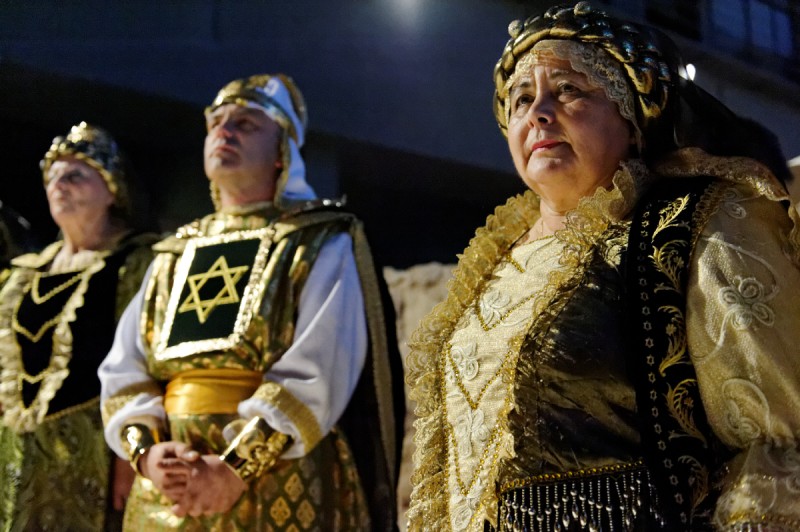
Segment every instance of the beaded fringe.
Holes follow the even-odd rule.
[[[663,528],[664,523],[651,501],[655,501],[655,489],[645,468],[638,468],[632,470],[581,478],[574,478],[553,482],[532,484],[507,491],[500,495],[498,530],[513,532],[562,532],[571,531],[614,532],[643,530],[647,523],[658,528]]]

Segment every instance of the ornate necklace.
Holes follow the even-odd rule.
[[[70,325],[75,319],[77,309],[83,305],[85,293],[91,278],[105,266],[105,261],[102,257],[80,272],[44,295],[39,294],[38,283],[41,272],[27,268],[15,268],[3,288],[0,303],[0,403],[2,407],[4,424],[19,433],[31,432],[46,418],[50,402],[69,374],[68,366],[72,356],[72,331]],[[17,319],[17,312],[26,293],[30,292],[35,304],[43,303],[76,283],[77,285],[58,314],[33,333],[21,325]],[[46,332],[54,327],[50,360],[48,366],[37,375],[29,375],[25,370],[22,350],[13,333],[16,332],[37,343]],[[23,384],[41,384],[32,402],[26,407],[22,396]],[[54,249],[48,248],[41,254],[49,256]]]

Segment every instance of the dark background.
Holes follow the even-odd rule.
[[[272,2],[247,0],[126,1],[0,0],[0,199],[28,219],[37,242],[44,244],[57,237],[48,213],[38,163],[55,135],[64,135],[72,124],[85,120],[109,129],[133,161],[144,202],[140,215],[168,231],[212,210],[202,169],[203,108],[228,80],[257,73],[284,72],[294,77],[306,98],[311,123],[304,152],[310,181],[320,196],[347,196],[349,207],[365,221],[372,247],[381,263],[401,268],[427,261],[454,262],[477,226],[506,198],[524,189],[513,171],[507,148],[491,114],[492,70],[507,40],[507,22],[539,12],[551,2],[488,0],[361,0]],[[775,3],[746,0],[686,2],[623,0],[593,3],[637,20],[658,24],[679,41],[687,60],[697,65],[697,81],[738,112],[764,123],[778,132],[787,157],[800,153],[800,141],[795,133],[800,111],[796,102],[794,4],[777,13],[757,11]],[[748,19],[739,22],[740,11],[734,4],[747,7]]]

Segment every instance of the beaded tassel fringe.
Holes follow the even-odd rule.
[[[655,500],[655,492],[646,469],[642,468],[618,473],[528,485],[501,494],[499,509],[499,530],[511,532],[565,532],[570,531],[615,532],[642,530],[642,524],[646,518],[648,522],[663,526],[663,520],[649,500]]]

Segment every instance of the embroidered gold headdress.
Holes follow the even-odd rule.
[[[511,23],[508,30],[511,36],[494,71],[495,88],[494,103],[494,114],[502,132],[507,136],[508,110],[506,103],[508,96],[508,80],[514,73],[519,61],[531,51],[536,44],[544,40],[570,40],[593,45],[603,50],[621,65],[621,69],[632,91],[637,128],[645,134],[655,120],[664,114],[670,101],[672,86],[675,82],[676,73],[658,47],[659,39],[650,29],[611,17],[604,12],[594,8],[587,2],[580,2],[573,6],[554,6],[541,15],[529,18],[523,22],[518,20]]]
[[[305,179],[305,166],[299,148],[303,146],[307,124],[307,114],[306,105],[302,94],[292,79],[284,74],[259,74],[229,82],[221,89],[212,103],[205,111],[207,115],[222,105],[231,104],[260,109],[283,129],[284,133],[281,143],[281,153],[283,160],[283,169],[276,183],[275,205],[282,209],[294,202],[306,201],[315,199],[316,195]],[[212,182],[211,188],[213,200],[218,209],[218,191]]]
[[[126,180],[124,157],[113,137],[105,130],[99,127],[90,125],[83,121],[72,127],[66,136],[58,136],[54,138],[49,149],[40,163],[44,181],[48,181],[48,171],[53,162],[62,157],[73,157],[87,164],[98,171],[115,200],[115,205],[126,215],[130,214],[129,193]]]
[[[291,78],[283,74],[270,75],[266,74],[259,74],[245,78],[233,80],[224,86],[219,92],[211,105],[206,108],[206,114],[225,104],[232,103],[243,106],[257,105],[292,136],[299,144],[303,143],[304,132],[307,125],[307,111],[303,96]]]

